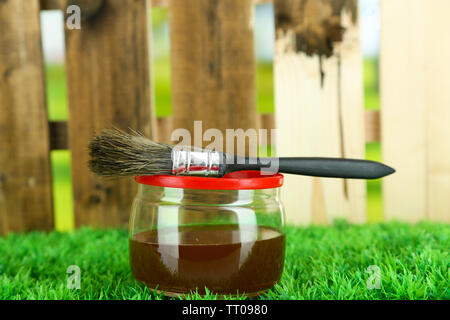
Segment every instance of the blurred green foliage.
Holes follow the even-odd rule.
[[[151,13],[152,24],[152,28],[159,28],[163,25],[167,23],[168,19],[168,12],[167,8],[152,8]]]
[[[378,110],[380,107],[379,81],[379,58],[373,58],[369,59],[364,59],[364,83],[365,101],[365,105],[366,109],[374,110]]]

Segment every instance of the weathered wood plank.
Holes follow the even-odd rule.
[[[425,76],[425,44],[425,22],[424,18],[425,0],[400,0],[396,1],[384,0],[381,3],[382,28],[381,39],[381,83],[381,113],[382,135],[382,153],[384,162],[396,168],[397,172],[383,180],[383,194],[384,216],[386,220],[400,220],[414,222],[425,219],[427,204],[426,196],[427,190],[427,154],[425,89],[429,80]]]
[[[114,226],[125,224],[128,220],[131,201],[136,191],[135,184],[131,179],[112,181],[99,178],[90,173],[87,166],[88,159],[87,144],[92,135],[105,127],[116,126],[123,129],[133,128],[152,138],[153,132],[150,91],[149,54],[149,9],[146,0],[112,0],[104,2],[98,13],[82,21],[81,30],[66,30],[67,72],[70,117],[69,126],[69,144],[72,156],[72,176],[74,195],[75,225]]]
[[[21,0],[0,1],[0,148],[0,234],[10,231],[37,230],[51,230],[54,223],[53,219],[49,143],[45,90],[45,82],[40,30],[39,3],[35,1]]]
[[[245,130],[257,127],[255,81],[255,69],[253,27],[253,17],[254,13],[252,1],[248,0],[213,1],[203,0],[194,1],[172,0],[169,8],[171,39],[171,65],[173,114],[174,128],[188,128],[193,138],[194,120],[201,120],[203,124],[203,131],[212,128],[220,129],[224,134],[226,129],[241,128]],[[208,145],[209,141],[203,144]]]
[[[353,0],[342,2],[335,1],[293,0],[288,1],[276,0],[275,5],[276,39],[275,50],[275,90],[276,122],[279,135],[277,145],[278,156],[318,156],[364,158],[364,116],[362,96],[362,62],[358,26],[358,2]],[[285,180],[282,197],[287,209],[289,220],[294,223],[305,224],[312,222],[317,223],[326,223],[335,218],[347,217],[354,222],[365,222],[365,181],[347,181],[339,179],[328,179],[288,176]]]

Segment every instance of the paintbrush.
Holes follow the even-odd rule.
[[[103,176],[170,175],[221,177],[228,173],[245,170],[262,170],[267,174],[283,173],[300,175],[335,178],[366,179],[374,179],[381,178],[395,172],[393,168],[378,162],[363,160],[335,158],[307,158],[303,157],[289,158],[251,158],[232,156],[219,151],[182,146],[175,146],[155,142],[134,131],[127,133],[116,128],[103,130],[99,135],[93,137],[89,145],[90,156],[89,165],[91,171],[98,175]]]

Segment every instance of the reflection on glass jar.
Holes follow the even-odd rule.
[[[258,172],[243,172],[229,175],[224,178],[180,177],[171,177],[167,180],[156,177],[136,177],[139,183],[139,191],[134,201],[130,223],[130,259],[133,275],[138,280],[169,295],[187,293],[197,289],[199,293],[204,293],[206,287],[215,293],[226,294],[246,293],[251,296],[259,293],[271,287],[280,279],[283,268],[285,244],[284,225],[284,211],[279,199],[279,189],[283,179],[281,175],[271,176],[260,176]]]

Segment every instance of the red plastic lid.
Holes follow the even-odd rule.
[[[260,171],[239,171],[227,174],[222,178],[197,177],[191,176],[174,176],[166,175],[144,176],[136,176],[135,181],[141,184],[156,186],[189,189],[212,190],[237,190],[260,189],[268,189],[281,187],[283,183],[283,175],[278,173],[274,175],[261,175]]]

